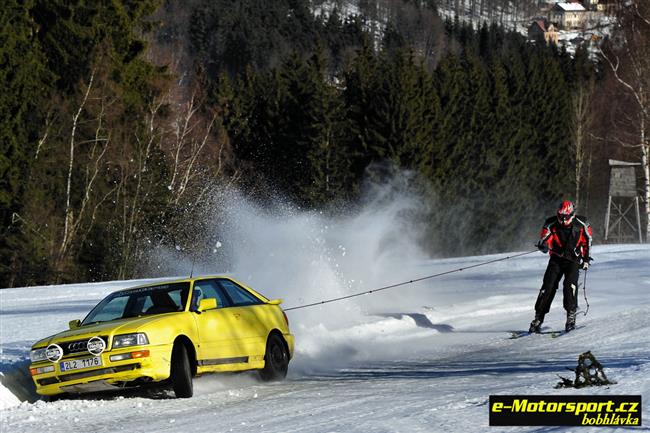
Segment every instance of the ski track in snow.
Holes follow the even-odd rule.
[[[462,272],[388,292],[288,313],[297,339],[297,351],[287,381],[262,385],[252,374],[208,375],[195,379],[195,397],[177,401],[169,391],[147,390],[105,394],[83,395],[75,399],[49,402],[37,398],[27,371],[29,348],[34,341],[67,328],[67,321],[83,317],[103,296],[119,288],[143,283],[134,281],[0,290],[0,408],[2,433],[37,432],[205,432],[439,432],[602,431],[594,428],[530,427],[488,427],[488,401],[490,394],[642,394],[645,414],[650,412],[650,246],[642,245],[596,246],[593,254],[596,260],[588,275],[587,293],[591,307],[587,316],[578,315],[580,329],[556,339],[537,334],[510,341],[509,331],[527,329],[547,259],[539,253]],[[590,349],[604,365],[607,376],[618,383],[608,387],[573,390],[554,390],[559,375],[571,378],[579,354]],[[421,262],[409,269],[413,278],[469,265],[496,257],[484,256]],[[544,325],[552,329],[562,329],[564,321],[561,288]],[[286,307],[300,304],[299,296],[284,295]],[[578,302],[584,308],[582,290]],[[627,431],[610,428],[606,431]]]

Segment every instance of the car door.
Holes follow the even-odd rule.
[[[232,315],[233,321],[236,325],[233,330],[236,339],[242,346],[248,355],[259,361],[264,354],[265,350],[267,337],[270,330],[264,319],[264,310],[267,306],[265,303],[244,288],[233,281],[225,278],[217,280],[220,286],[231,305],[228,309]]]
[[[190,309],[196,312],[200,299],[213,298],[217,300],[217,308],[194,314],[196,324],[199,337],[199,344],[197,350],[197,358],[200,366],[219,365],[242,362],[246,352],[238,341],[238,337],[236,333],[237,321],[230,310],[231,305],[229,299],[225,296],[215,279],[195,281]]]

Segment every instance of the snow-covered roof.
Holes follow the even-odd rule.
[[[567,12],[573,12],[586,11],[586,9],[579,3],[557,3],[556,6]]]
[[[639,163],[622,161],[618,160],[609,159],[609,165],[612,166],[640,166],[641,164]]]

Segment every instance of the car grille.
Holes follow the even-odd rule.
[[[78,340],[60,343],[59,344],[63,350],[63,356],[74,355],[81,353],[87,353],[87,344],[89,339],[85,339],[83,340]],[[108,347],[108,336],[100,336],[100,337]]]

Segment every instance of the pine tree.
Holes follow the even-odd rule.
[[[469,87],[469,81],[462,63],[458,57],[453,55],[447,55],[441,62],[436,72],[436,88],[440,98],[441,111],[439,140],[441,144],[439,162],[433,174],[435,178],[441,179],[441,185],[443,189],[462,179],[459,175],[459,164],[464,158],[465,148],[468,144],[467,139],[467,131],[469,131],[467,111],[471,108],[470,101],[471,93]]]
[[[309,72],[308,79],[313,81],[315,91],[308,99],[305,108],[312,123],[311,127],[313,133],[309,140],[309,148],[307,156],[309,163],[310,183],[302,185],[302,193],[307,199],[311,206],[322,206],[336,199],[341,199],[347,196],[353,186],[351,176],[345,130],[347,125],[345,109],[340,91],[327,74],[327,62],[324,55],[324,48],[322,47],[308,60]]]
[[[38,142],[44,133],[42,126],[46,113],[41,108],[51,89],[49,85],[52,77],[45,65],[46,60],[37,37],[38,27],[30,15],[30,10],[34,5],[33,1],[21,2],[12,0],[4,3],[0,11],[0,57],[2,65],[0,72],[0,84],[3,90],[0,95],[0,287],[12,287],[21,272],[29,273],[35,268],[41,265],[37,251],[34,222],[28,221],[24,213],[24,201],[32,165],[39,152]]]
[[[375,89],[378,85],[379,63],[371,46],[371,42],[366,38],[357,54],[345,71],[344,75],[343,96],[349,122],[348,145],[352,173],[356,182],[360,181],[366,168],[374,158],[371,151],[372,137],[372,126],[369,114],[373,108],[373,97]]]
[[[496,173],[489,169],[486,158],[493,144],[488,141],[490,128],[494,126],[491,102],[490,87],[486,68],[481,59],[475,54],[470,52],[467,56],[468,65],[469,93],[468,97],[470,101],[467,114],[469,118],[468,131],[468,141],[469,145],[466,149],[463,170],[468,171],[472,170],[477,171],[477,176],[472,177],[471,190],[484,192],[489,189]]]

